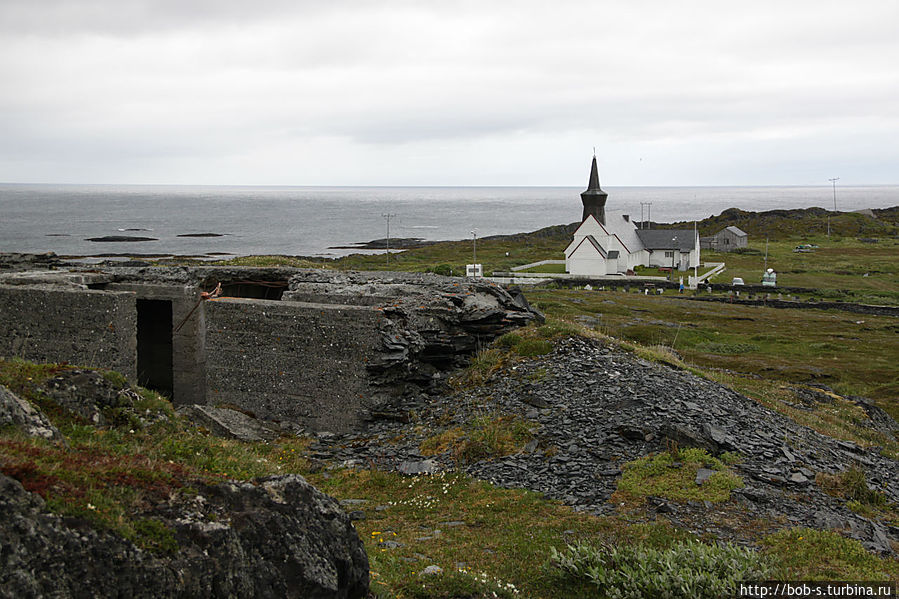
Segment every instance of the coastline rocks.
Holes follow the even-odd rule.
[[[113,235],[111,236],[104,236],[100,237],[86,238],[85,241],[110,243],[135,242],[158,241],[158,238],[135,236],[129,236]]]
[[[179,549],[170,553],[150,552],[113,533],[96,529],[82,519],[62,518],[48,512],[41,497],[26,491],[19,482],[0,474],[0,597],[54,596],[59,597],[115,596],[146,597],[361,598],[367,596],[369,581],[368,560],[359,537],[337,502],[313,488],[301,476],[291,475],[258,479],[252,483],[224,482],[216,486],[199,485],[199,494],[191,498],[182,497],[156,507],[147,515],[161,522],[172,532]]]
[[[48,252],[43,254],[21,253],[0,253],[0,271],[11,271],[16,272],[21,271],[54,269],[63,263],[54,252]]]
[[[7,426],[14,426],[22,429],[27,435],[41,437],[47,439],[61,439],[59,431],[42,412],[33,406],[26,400],[20,398],[4,386],[0,385],[0,428]]]

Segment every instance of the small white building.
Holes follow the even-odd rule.
[[[594,156],[587,190],[581,194],[584,210],[581,224],[575,232],[572,241],[565,251],[566,271],[571,274],[591,276],[624,275],[638,266],[671,267],[682,271],[700,264],[700,246],[698,233],[694,230],[648,229],[638,229],[627,215],[613,215],[606,219],[605,211],[606,193],[600,187],[596,160]]]

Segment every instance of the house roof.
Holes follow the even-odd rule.
[[[748,234],[737,227],[735,226],[729,226],[724,229],[740,237],[747,236],[748,236]]]
[[[639,229],[635,232],[647,250],[669,250],[676,249],[682,252],[688,252],[694,249],[696,241],[696,233],[692,230],[652,229]]]

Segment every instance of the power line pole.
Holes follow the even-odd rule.
[[[832,183],[833,187],[833,191],[834,211],[835,213],[837,210],[836,201],[835,184],[841,177],[827,179]],[[828,214],[827,225],[827,232],[828,238],[831,234],[830,225],[830,217]]]
[[[651,221],[651,208],[652,202],[640,202],[641,208],[641,229],[646,228],[646,223],[644,220],[644,214],[643,209],[645,205],[647,209],[647,219]]]
[[[388,269],[390,262],[390,219],[396,217],[396,214],[386,213],[381,216],[386,219],[387,235],[387,249],[386,256]]]

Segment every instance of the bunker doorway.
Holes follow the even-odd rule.
[[[137,299],[137,368],[138,384],[173,398],[173,369],[172,302],[165,300],[145,300]]]

